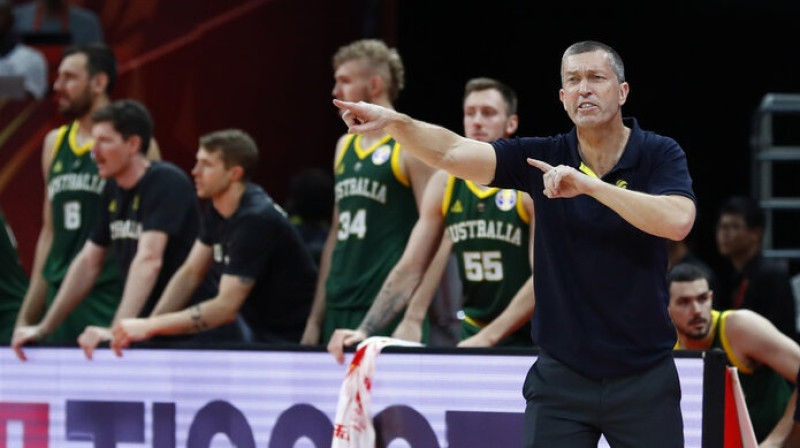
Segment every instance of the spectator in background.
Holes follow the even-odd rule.
[[[309,252],[284,211],[262,188],[251,182],[250,174],[258,159],[258,147],[250,136],[239,130],[222,130],[201,137],[196,163],[192,171],[198,196],[210,201],[203,215],[200,234],[186,260],[173,276],[150,317],[121,319],[113,328],[113,347],[118,354],[132,342],[148,339],[154,336],[204,332],[235,320],[239,313],[247,324],[256,342],[275,343],[299,343],[312,302],[317,271]],[[214,296],[189,308],[182,309],[192,293],[209,270],[219,285]]]
[[[38,50],[20,42],[19,35],[14,29],[14,17],[10,0],[0,0],[0,76],[19,76],[23,78],[24,89],[30,98],[42,99],[47,92],[48,67],[44,55]]]
[[[107,181],[103,188],[100,211],[91,235],[70,264],[60,289],[43,319],[36,325],[17,327],[11,344],[20,359],[26,360],[21,346],[47,336],[81,303],[101,276],[110,248],[124,277],[124,287],[112,324],[123,318],[148,315],[175,271],[184,261],[198,233],[199,209],[190,179],[181,169],[168,162],[152,162],[145,157],[153,132],[153,125],[149,110],[134,100],[118,100],[92,113],[93,158],[96,162],[99,176]],[[78,341],[90,359],[97,344],[111,339],[110,328],[95,325],[85,328]],[[205,281],[195,297],[211,297],[215,287],[210,281]]]
[[[5,344],[10,343],[16,317],[28,285],[28,279],[18,257],[16,239],[1,210],[0,213],[0,343]]]
[[[720,349],[726,353],[729,365],[737,367],[747,407],[757,441],[763,446],[780,446],[788,432],[795,408],[795,398],[789,385],[793,382],[800,366],[800,345],[780,332],[770,321],[748,309],[720,311],[712,310],[714,294],[709,285],[709,274],[703,267],[689,263],[683,263],[675,266],[668,274],[670,298],[669,313],[679,335],[675,349],[701,350]]]
[[[65,277],[71,262],[83,247],[100,213],[101,194],[106,181],[100,177],[90,151],[93,145],[91,133],[93,112],[108,105],[117,80],[117,68],[116,59],[111,49],[105,45],[72,46],[65,50],[54,86],[59,111],[68,123],[50,131],[44,139],[41,156],[42,169],[45,185],[42,212],[42,226],[37,241],[29,286],[16,321],[17,328],[35,325],[51,305]],[[106,327],[110,325],[122,293],[122,277],[111,254],[87,297],[51,333],[45,341],[64,344],[74,343],[88,326]],[[157,143],[153,138],[148,155],[149,160],[159,160],[160,154]]]
[[[290,180],[289,198],[286,205],[286,210],[289,214],[291,222],[296,228],[310,251],[315,263],[319,266],[321,256],[331,225],[330,221],[333,210],[333,178],[329,173],[317,168],[312,168],[301,171]]]
[[[354,329],[336,329],[327,349],[341,364],[344,360],[343,347],[358,343],[386,325],[408,305],[404,318],[392,336],[417,342],[422,341],[424,319],[451,253],[456,254],[463,294],[459,301],[465,311],[465,319],[461,322],[460,346],[532,346],[529,321],[535,305],[531,272],[534,220],[533,202],[528,194],[519,191],[490,188],[448,175],[445,170],[438,170],[429,182],[423,197],[420,217],[409,239],[402,257],[389,274],[365,319]],[[465,135],[469,138],[486,142],[509,137],[516,131],[518,124],[516,93],[504,83],[488,78],[477,78],[467,82],[462,106]],[[483,233],[472,229],[487,229]]]
[[[746,308],[752,310],[768,319],[783,333],[796,341],[795,303],[788,266],[780,261],[763,257],[762,244],[765,227],[765,213],[754,198],[743,196],[735,196],[727,199],[719,210],[716,231],[717,248],[721,256],[729,262],[732,269],[731,275],[719,279],[723,290],[715,307],[719,310]]]
[[[331,229],[321,256],[319,278],[313,304],[302,340],[304,344],[326,344],[335,328],[355,328],[364,318],[388,273],[400,258],[412,228],[417,219],[420,200],[433,169],[402,148],[391,135],[380,130],[356,135],[346,133],[337,141],[333,166],[335,181],[335,202]],[[399,54],[380,40],[365,39],[340,47],[333,58],[335,83],[332,93],[336,99],[368,102],[390,108],[404,86],[404,68]],[[395,326],[387,326],[383,334],[390,335]]]
[[[15,6],[14,11],[16,30],[23,35],[50,34],[67,33],[70,39],[66,44],[77,45],[104,43],[104,37],[102,27],[99,18],[96,13],[88,9],[72,4],[67,0],[34,0]]]

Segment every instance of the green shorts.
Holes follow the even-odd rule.
[[[112,280],[96,284],[89,293],[45,341],[52,343],[76,345],[77,339],[87,326],[92,325],[104,327],[110,326],[121,299],[123,289],[120,281]],[[46,297],[47,308],[49,309],[61,284],[49,284]]]

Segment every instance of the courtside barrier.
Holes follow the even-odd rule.
[[[326,351],[298,347],[266,349],[128,349],[120,359],[107,349],[99,349],[92,361],[87,361],[79,348],[27,347],[28,362],[20,362],[9,348],[0,350],[0,446],[25,448],[142,446],[157,448],[255,447],[286,448],[330,448],[338,394],[347,366],[338,365]],[[436,349],[387,347],[376,361],[371,407],[379,447],[455,447],[520,446],[520,431],[525,404],[521,394],[522,382],[536,355],[535,350]],[[722,448],[725,359],[706,352],[686,352],[675,353],[681,383],[686,442],[688,448]]]

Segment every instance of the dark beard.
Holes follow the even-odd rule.
[[[90,109],[91,111],[92,103],[91,99],[87,94],[60,111],[65,118],[69,120],[74,120],[82,117],[89,113]]]

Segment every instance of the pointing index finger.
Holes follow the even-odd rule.
[[[348,102],[336,99],[333,99],[333,104],[337,107],[341,109],[346,109],[348,104]]]
[[[527,163],[530,165],[535,167],[539,169],[544,173],[545,173],[549,171],[554,168],[549,164],[543,161],[536,159],[531,158],[527,158]]]

